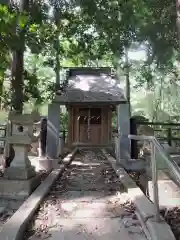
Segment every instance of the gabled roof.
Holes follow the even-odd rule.
[[[68,86],[65,92],[60,95],[57,92],[54,102],[57,102],[61,104],[71,103],[112,103],[114,104],[122,102],[127,102],[124,96],[123,91],[120,87],[120,85],[117,80],[113,78],[107,68],[100,69],[80,68],[72,70],[72,68],[69,73]]]

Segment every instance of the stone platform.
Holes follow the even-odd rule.
[[[170,208],[178,206],[180,206],[180,193],[179,188],[172,180],[166,179],[164,180],[159,180],[158,182],[159,200],[159,204],[161,208]],[[150,198],[153,202],[153,188],[152,181],[149,181],[148,184]]]
[[[41,171],[49,171],[51,170],[59,167],[59,162],[60,164],[61,160],[60,158],[54,159],[50,159],[41,157],[33,156],[29,156],[29,160],[30,160],[32,166],[35,168],[36,172]]]
[[[13,199],[22,200],[26,198],[37,188],[41,181],[41,176],[39,175],[36,176],[31,178],[27,180],[13,180],[2,178],[0,180],[0,198]]]

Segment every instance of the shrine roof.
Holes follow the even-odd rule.
[[[113,78],[106,70],[105,72],[95,71],[97,70],[91,71],[82,72],[80,70],[75,72],[75,74],[71,74],[68,79],[68,87],[67,87],[65,92],[60,94],[57,93],[54,102],[57,102],[62,104],[71,103],[97,103],[95,102],[102,103],[112,103],[117,104],[121,102],[126,102],[126,99],[124,95],[123,91],[118,82],[117,79]]]

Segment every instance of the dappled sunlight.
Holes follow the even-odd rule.
[[[63,162],[66,163],[68,163],[72,157],[74,155],[72,153],[68,154],[64,159],[63,157]]]
[[[129,201],[125,201],[122,205],[121,201],[116,200],[116,202],[105,204],[104,199],[101,198],[102,202],[97,201],[89,202],[80,202],[62,203],[61,206],[64,212],[59,212],[56,205],[48,207],[46,201],[46,211],[44,215],[44,219],[43,224],[40,214],[36,220],[36,230],[35,235],[37,238],[36,240],[46,236],[49,239],[53,239],[53,240],[61,238],[70,239],[107,239],[107,240],[111,239],[115,240],[124,239],[131,239],[128,233],[128,228],[132,226],[132,229],[135,228],[135,234],[137,234],[137,240],[142,239],[141,228],[136,218],[132,218],[134,211],[134,207]],[[53,206],[55,210],[53,214],[52,210]],[[34,240],[33,236],[29,239]],[[132,222],[128,222],[130,218]],[[82,206],[84,203],[84,207]]]
[[[61,177],[56,182],[53,186],[49,194],[41,205],[39,210],[33,222],[32,227],[29,231],[31,232],[30,235],[34,232],[34,236],[40,236],[47,233],[51,239],[58,239],[64,237],[68,239],[93,239],[99,238],[108,239],[119,239],[120,226],[119,217],[124,214],[124,204],[129,200],[127,196],[124,192],[124,188],[104,156],[100,150],[80,150],[75,156],[74,160]]]
[[[32,156],[28,156],[32,166],[34,166],[36,171],[39,171],[39,157]]]
[[[48,131],[49,132],[54,135],[56,136],[57,132],[57,130],[55,126],[49,121],[48,122],[48,127],[47,125]]]
[[[59,237],[65,237],[71,239],[82,239],[78,237],[80,236],[84,239],[89,236],[91,240],[91,237],[106,237],[105,239],[118,239],[120,233],[123,225],[120,221],[119,217],[123,214],[125,214],[124,205],[121,206],[122,203],[118,200],[116,194],[110,198],[101,198],[101,202],[96,200],[92,202],[85,201],[79,201],[79,199],[74,202],[64,202],[59,205],[56,204],[48,206],[48,200],[44,207],[44,215],[41,207],[42,215],[40,214],[37,218],[35,222],[36,230],[36,235],[39,236],[42,234],[43,237],[46,234],[55,239]],[[59,206],[61,206],[61,210],[60,211]],[[43,217],[43,222],[41,221]],[[108,199],[108,203],[106,202]]]
[[[60,95],[56,95],[55,100],[55,101],[64,102],[72,102],[87,101],[85,102],[91,101],[91,102],[96,100],[99,101],[110,101],[114,102],[121,101],[126,101],[124,94],[124,90],[122,88],[119,83],[119,80],[113,78],[109,75],[104,73],[98,73],[98,74],[94,72],[92,73],[90,69],[90,72],[87,74],[80,73],[80,71],[76,74],[68,79],[68,83],[69,85],[66,89],[65,93],[61,93]]]
[[[94,165],[94,168],[96,166],[100,166],[100,164],[98,163],[90,163],[92,164],[87,163],[83,163],[80,161],[73,161],[72,165],[83,166],[89,166],[91,169]]]
[[[77,240],[84,239],[112,239],[116,240],[117,239],[119,240],[119,234],[121,230],[121,226],[119,222],[119,220],[115,219],[103,218],[96,221],[93,218],[89,219],[85,219],[77,218],[79,219],[75,219],[75,221],[69,221],[65,219],[60,228],[55,228],[49,231],[52,235],[52,238],[55,238],[55,236],[63,237],[63,236],[67,238],[68,239],[79,239]],[[120,236],[123,237],[123,235]]]
[[[79,89],[83,90],[83,91],[102,92],[104,92],[108,94],[117,95],[117,96],[124,93],[123,92],[122,88],[120,88],[120,85],[117,79],[116,80],[111,78],[110,76],[104,74],[100,74],[99,76],[92,75],[91,74],[87,75],[76,75],[76,77],[71,77],[69,80],[69,82],[70,88]]]

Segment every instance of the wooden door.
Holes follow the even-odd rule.
[[[82,108],[80,109],[79,110],[79,142],[82,143],[87,143],[88,141],[88,123],[89,109],[87,108]]]
[[[101,108],[81,108],[79,111],[79,141],[82,143],[87,143],[96,145],[101,143]]]
[[[90,140],[91,144],[96,145],[101,144],[101,123],[102,125],[101,116],[101,108],[91,108],[91,112],[90,127]]]

